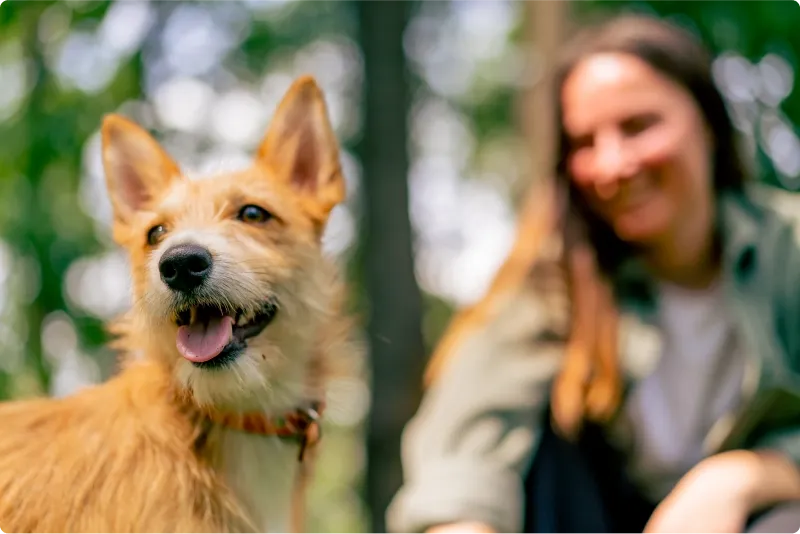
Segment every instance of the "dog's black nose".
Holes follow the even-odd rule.
[[[159,262],[159,269],[161,278],[166,285],[175,291],[188,292],[201,285],[211,272],[212,266],[212,257],[208,250],[200,246],[192,244],[176,245],[167,250],[162,256]]]

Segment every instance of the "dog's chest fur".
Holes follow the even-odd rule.
[[[299,463],[297,458],[299,446],[296,442],[279,438],[275,436],[264,436],[225,429],[221,429],[219,438],[220,454],[217,461],[227,483],[260,532],[288,532],[292,530],[291,515],[293,507],[293,494],[298,478]]]

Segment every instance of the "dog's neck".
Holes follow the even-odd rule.
[[[310,401],[306,406],[300,407],[279,417],[272,417],[265,413],[261,412],[242,413],[213,410],[201,410],[199,416],[203,419],[207,426],[217,426],[224,430],[233,431],[254,436],[277,437],[297,444],[299,449],[297,459],[301,463],[305,460],[309,450],[314,448],[320,439],[320,418],[324,408],[324,401]]]
[[[303,446],[295,440],[273,435],[239,431],[213,422],[208,430],[207,438],[198,452],[209,459],[234,494],[243,514],[257,532],[281,533],[290,534],[298,531],[296,522],[303,505],[302,489],[304,481],[307,458],[300,461],[299,454]]]
[[[188,394],[175,392],[175,402],[197,430],[195,445],[196,453],[210,463],[222,477],[235,496],[243,514],[251,524],[251,528],[259,532],[289,532],[299,529],[296,513],[302,496],[298,491],[303,483],[305,465],[320,436],[318,418],[325,405],[311,399],[294,409],[281,414],[274,414],[263,411],[247,412],[197,407]]]
[[[282,367],[267,387],[260,387],[249,396],[238,397],[236,401],[210,404],[199,403],[196,394],[178,379],[175,385],[175,400],[192,419],[205,426],[211,426],[255,436],[272,436],[304,443],[314,441],[319,419],[324,406],[324,396],[320,381],[319,361],[312,352],[310,357],[297,354],[291,355],[290,364]],[[171,375],[176,375],[175,371],[170,371]]]
[[[129,363],[142,363],[151,368],[148,374],[151,380],[164,380],[170,393],[167,401],[173,405],[194,430],[194,450],[196,455],[213,467],[232,494],[250,528],[258,532],[290,532],[297,528],[294,513],[302,496],[297,491],[304,465],[300,460],[304,427],[318,433],[318,427],[310,427],[315,415],[314,410],[321,408],[314,403],[321,399],[321,390],[309,379],[317,373],[307,367],[302,374],[295,368],[292,379],[275,383],[286,388],[268,399],[276,402],[256,402],[252,404],[264,407],[257,411],[232,406],[209,408],[198,405],[191,394],[177,384],[173,367],[165,364],[162,359],[145,357]],[[306,449],[303,462],[307,462],[318,435],[310,434],[310,448]]]

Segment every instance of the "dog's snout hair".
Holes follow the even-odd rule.
[[[195,290],[205,282],[211,274],[213,266],[213,258],[208,249],[196,244],[182,244],[170,248],[164,252],[159,261],[159,270],[161,279],[171,290],[186,293]]]

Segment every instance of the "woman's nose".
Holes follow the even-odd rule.
[[[597,137],[595,148],[594,176],[595,174],[594,186],[597,193],[601,198],[608,198],[614,195],[619,185],[619,181],[633,177],[637,171],[637,165],[626,149],[624,141],[619,135],[612,134]]]

